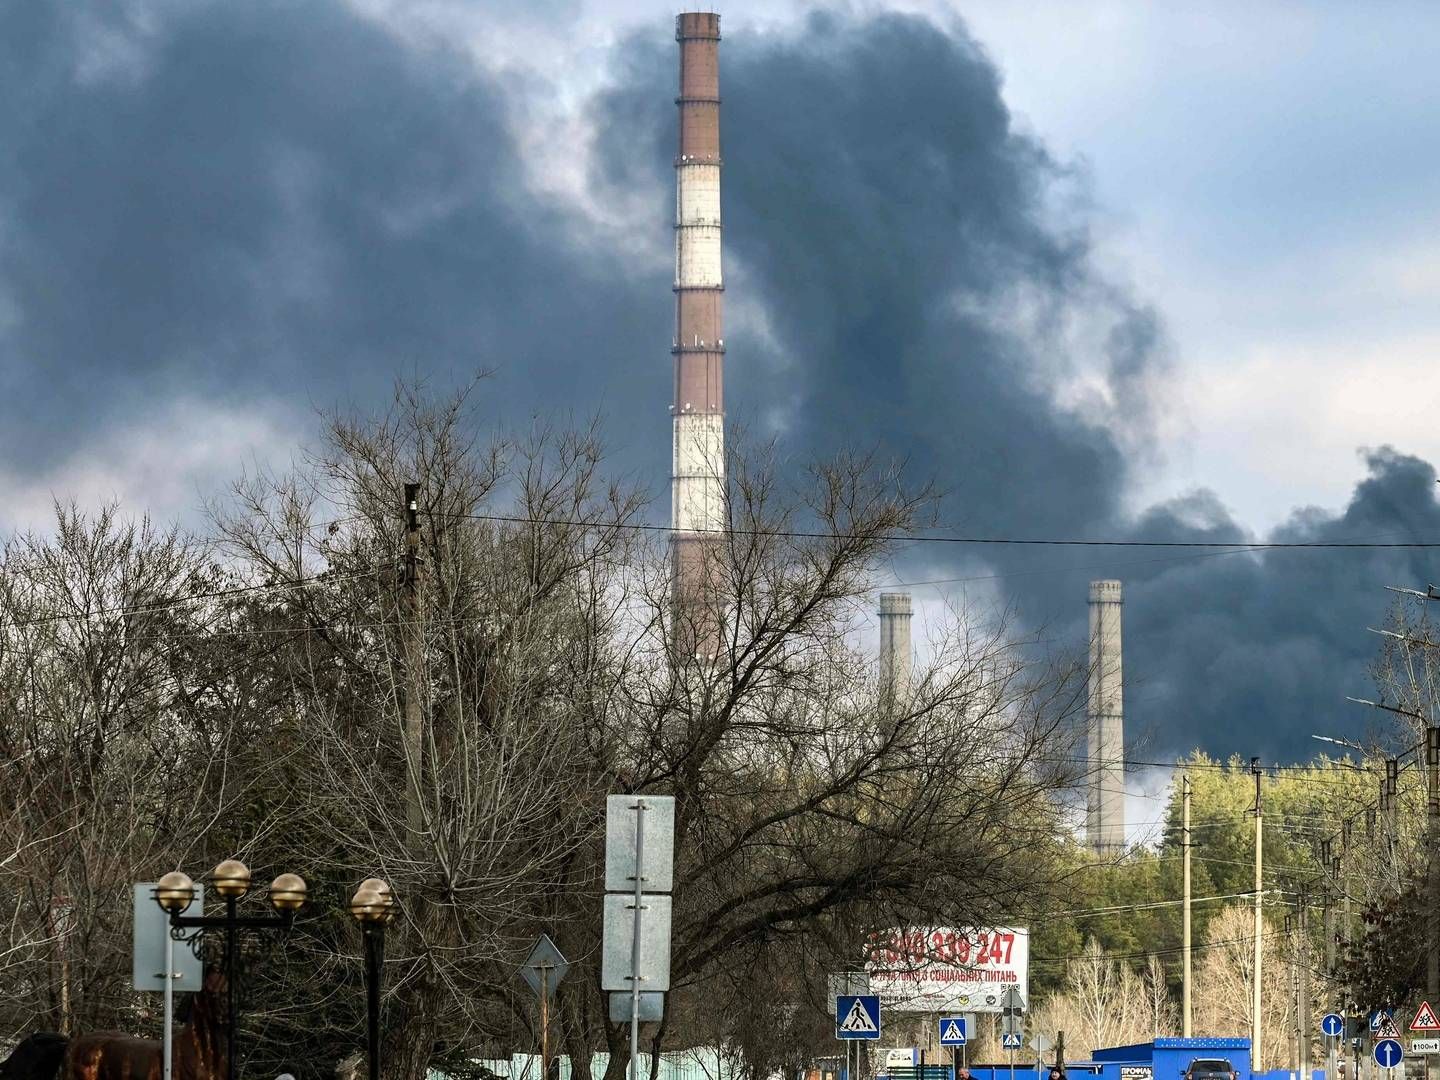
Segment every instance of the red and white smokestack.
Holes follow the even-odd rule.
[[[672,503],[672,550],[677,644],[686,654],[714,656],[718,651],[721,630],[715,585],[720,536],[726,525],[724,451],[722,279],[721,243],[718,45],[720,38],[718,13],[686,13],[676,16],[676,36],[679,43],[679,148],[676,160],[675,284],[676,321],[672,352],[674,356]]]

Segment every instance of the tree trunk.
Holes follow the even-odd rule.
[[[629,1033],[628,1025],[607,1024],[605,1028],[606,1041],[609,1055],[606,1069],[602,1080],[625,1080],[630,1060]]]

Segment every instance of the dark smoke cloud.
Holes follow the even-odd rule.
[[[590,248],[576,221],[530,195],[507,119],[506,92],[456,56],[410,50],[335,3],[188,4],[145,33],[80,4],[18,4],[3,8],[4,98],[12,106],[0,111],[0,142],[14,153],[0,196],[8,226],[0,237],[0,287],[20,315],[0,336],[8,381],[5,439],[39,464],[72,450],[77,414],[104,426],[181,391],[237,404],[270,395],[306,407],[309,398],[374,403],[401,370],[461,375],[481,368],[502,367],[511,402],[523,408],[573,404],[643,397],[664,416],[663,366],[668,300],[664,267],[636,282]],[[129,61],[85,77],[80,69],[106,41]]]
[[[399,370],[454,377],[480,366],[501,369],[488,393],[498,418],[603,407],[624,463],[659,481],[668,469],[670,265],[613,255],[605,231],[531,189],[512,129],[516,93],[457,57],[409,48],[335,3],[260,2],[155,8],[142,20],[75,3],[0,5],[0,364],[4,367],[3,453],[39,469],[84,447],[85,439],[182,393],[237,405],[341,399],[375,404]],[[816,16],[791,35],[727,34],[724,51],[730,408],[799,456],[870,441],[946,486],[945,521],[968,534],[1166,539],[1249,539],[1213,494],[1195,493],[1128,518],[1123,498],[1154,447],[1151,418],[1165,369],[1162,319],[1095,272],[1083,223],[1056,210],[1075,177],[1011,123],[993,64],[964,33],[908,17]],[[1362,687],[1384,583],[1426,581],[1422,558],[1402,553],[1232,555],[1165,561],[1169,554],[925,550],[925,571],[992,572],[1029,618],[1077,640],[1088,577],[1126,579],[1130,730],[1151,729],[1154,753],[1206,749],[1291,757],[1308,753],[1308,732],[1354,728],[1341,697]],[[661,251],[669,236],[675,44],[663,26],[616,49],[613,89],[593,103],[599,193],[654,191],[653,209],[626,225]],[[1277,536],[1310,539],[1437,536],[1431,467],[1382,449],[1342,514],[1298,510]]]

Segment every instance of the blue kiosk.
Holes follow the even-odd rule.
[[[1193,1037],[1189,1038],[1157,1038],[1151,1042],[1096,1050],[1091,1059],[1100,1066],[1103,1080],[1178,1080],[1194,1058],[1204,1057],[1228,1059],[1243,1079],[1251,1075],[1250,1039],[1234,1037]]]

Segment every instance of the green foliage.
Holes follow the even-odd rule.
[[[1107,954],[1126,959],[1138,970],[1152,953],[1164,961],[1172,986],[1179,986],[1182,937],[1183,813],[1180,776],[1191,778],[1192,931],[1194,943],[1204,942],[1209,924],[1228,903],[1245,902],[1253,895],[1255,783],[1248,762],[1237,756],[1222,762],[1197,752],[1176,762],[1176,777],[1163,816],[1162,834],[1155,849],[1135,848],[1118,862],[1097,860],[1077,847],[1071,855],[1071,870],[1054,903],[1058,916],[1041,920],[1031,940],[1035,987],[1043,994],[1063,982],[1065,958],[1078,955],[1085,940],[1093,937]],[[1280,898],[1298,881],[1314,882],[1321,877],[1321,840],[1338,835],[1341,820],[1365,805],[1376,777],[1347,761],[1320,756],[1306,766],[1285,768],[1262,778],[1265,861],[1264,887]],[[1279,918],[1279,906],[1271,904],[1266,918]]]

